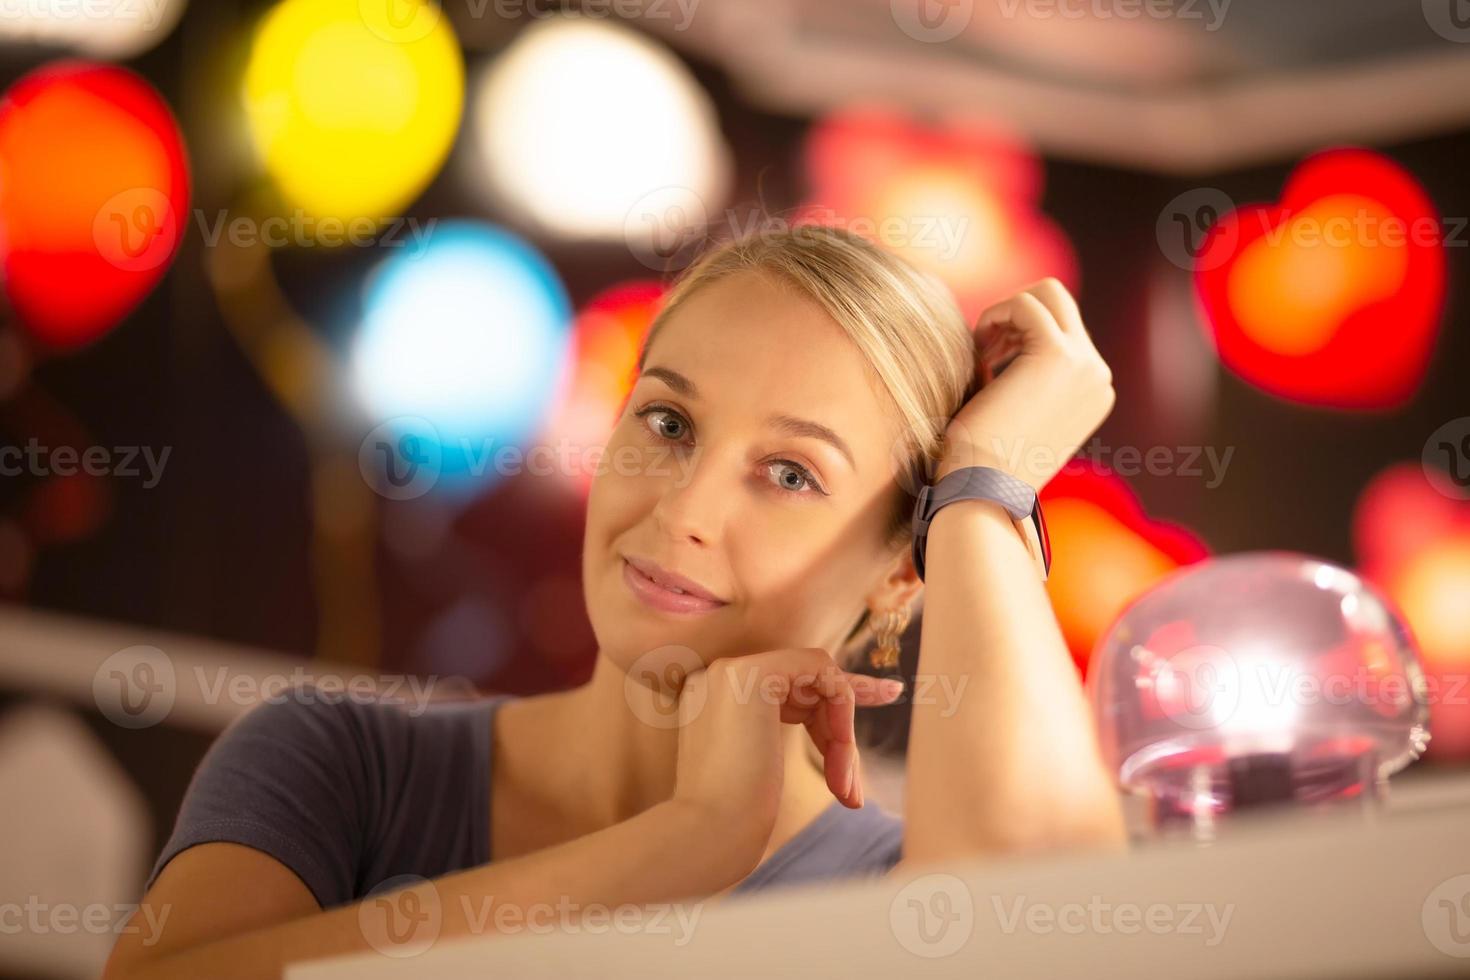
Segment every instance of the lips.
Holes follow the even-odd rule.
[[[702,612],[718,608],[728,603],[693,580],[669,571],[646,559],[625,555],[623,570],[625,580],[633,592],[646,603],[661,610],[676,612]]]

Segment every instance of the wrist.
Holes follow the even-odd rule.
[[[667,832],[666,840],[672,843],[691,869],[697,869],[702,884],[713,891],[733,885],[748,875],[759,865],[769,838],[769,827],[762,833],[754,820],[745,819],[746,814],[730,814],[694,799],[673,797],[657,805]]]
[[[1026,554],[1035,562],[1042,580],[1047,581],[1050,564],[1050,550],[1037,492],[1034,485],[998,466],[982,452],[973,452],[971,443],[962,443],[944,455],[931,487],[922,489],[915,504],[913,553],[915,565],[921,578],[925,575],[927,549],[931,538],[959,520],[958,514],[977,515],[982,524],[1008,526],[1018,537]],[[943,519],[951,512],[959,512],[948,520]]]
[[[947,475],[961,469],[977,466],[993,468],[1012,476],[1016,475],[998,454],[984,449],[982,445],[968,438],[958,439],[948,438],[931,483],[937,483]]]

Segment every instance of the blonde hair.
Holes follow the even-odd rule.
[[[895,453],[899,488],[884,538],[895,548],[907,541],[916,489],[931,475],[941,447],[944,426],[978,387],[972,336],[952,294],[942,282],[856,234],[836,226],[805,224],[763,230],[719,244],[702,254],[673,284],[642,345],[636,368],[641,374],[649,347],[662,326],[697,289],[744,270],[765,272],[818,303],[847,335],[897,409],[904,440]],[[866,609],[843,643],[846,650],[869,622]]]

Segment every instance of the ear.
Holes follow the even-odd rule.
[[[922,592],[924,583],[919,577],[913,561],[911,549],[905,548],[893,560],[881,582],[866,598],[869,610],[883,610],[911,605]]]

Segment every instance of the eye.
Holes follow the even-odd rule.
[[[652,417],[652,421],[644,423],[645,430],[664,440],[684,441],[693,427],[682,414],[666,406],[655,403],[635,412],[635,416],[640,419]],[[828,495],[809,469],[791,460],[781,459],[764,464],[768,471],[777,468],[784,468],[786,473],[777,477],[775,484],[780,491],[794,495]],[[677,431],[670,432],[670,427]]]
[[[655,419],[651,426],[646,421],[644,426],[657,430],[656,434],[662,438],[677,441],[687,438],[687,433],[690,427],[688,421],[680,414],[664,406],[654,404],[636,412],[636,416],[641,419],[651,415],[660,416],[667,416],[667,419]],[[680,430],[671,434],[666,427],[672,423]]]
[[[777,478],[777,483],[783,490],[798,494],[811,493],[826,495],[809,470],[799,464],[789,460],[777,460],[765,465],[770,469],[785,468],[786,474]],[[793,475],[798,482],[794,486],[789,480]]]

